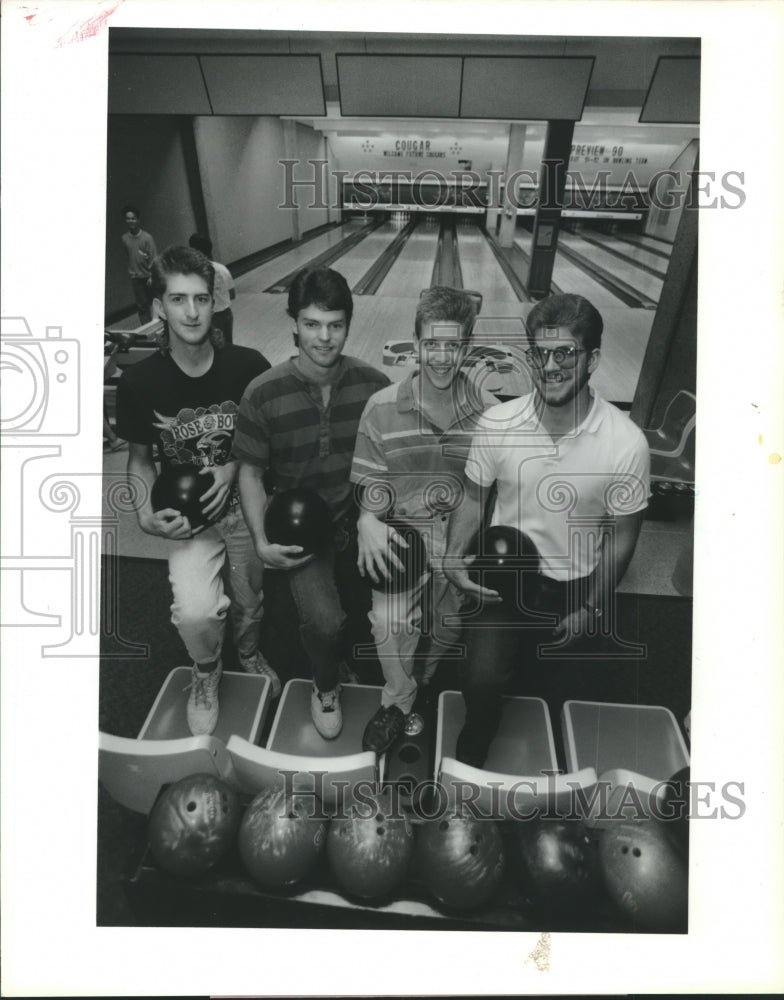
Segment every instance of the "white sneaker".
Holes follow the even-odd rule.
[[[338,684],[333,690],[325,692],[319,692],[316,686],[312,686],[311,701],[311,715],[314,726],[321,736],[326,739],[333,739],[338,736],[342,728],[342,713],[340,699],[340,685]]]
[[[260,652],[256,652],[252,657],[246,658],[239,657],[240,664],[245,672],[252,674],[256,674],[267,677],[270,681],[273,698],[277,698],[281,692],[282,685],[278,675],[265,658]]]
[[[209,735],[214,731],[219,713],[218,689],[222,672],[220,661],[214,670],[207,672],[199,672],[196,665],[193,666],[191,688],[187,706],[187,721],[192,735]]]

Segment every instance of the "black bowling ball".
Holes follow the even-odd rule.
[[[214,483],[213,475],[200,475],[200,468],[192,463],[164,467],[154,483],[151,492],[152,507],[155,512],[168,508],[175,509],[187,518],[193,529],[209,523],[211,519],[204,515],[199,498],[211,488]]]
[[[377,572],[379,579],[378,583],[370,582],[373,589],[390,593],[397,593],[411,589],[418,583],[429,569],[429,558],[422,535],[417,528],[410,524],[393,520],[387,523],[407,542],[407,548],[393,542],[394,552],[404,567],[401,571],[390,562],[387,564],[391,577],[387,579]]]
[[[544,819],[537,817],[514,824],[522,865],[522,888],[544,908],[553,911],[571,911],[593,901],[601,886],[598,846],[585,824],[580,819]]]
[[[304,488],[294,488],[273,494],[265,513],[264,522],[265,532],[269,542],[287,546],[302,546],[303,555],[315,553],[324,548],[334,534],[332,515],[328,504],[316,491]]]
[[[467,554],[477,556],[469,568],[469,576],[472,581],[497,592],[505,603],[518,608],[518,601],[522,601],[522,608],[532,610],[535,604],[538,589],[537,585],[540,563],[539,551],[528,535],[509,525],[493,525],[477,533],[470,545]]]
[[[665,821],[665,829],[675,847],[679,850],[684,857],[688,858],[689,842],[690,778],[690,767],[685,767],[677,772],[665,786],[660,811],[661,818]]]

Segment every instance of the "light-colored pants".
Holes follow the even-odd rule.
[[[230,608],[233,633],[238,656],[243,659],[251,657],[258,651],[259,626],[262,616],[262,583],[263,565],[257,555],[241,511],[237,508],[193,538],[170,543],[169,577],[173,592],[172,623],[178,630],[190,657],[197,663],[206,663],[217,659],[222,649],[226,617]]]
[[[382,706],[396,705],[405,715],[411,711],[417,692],[417,675],[428,681],[435,671],[440,658],[460,637],[460,625],[446,625],[444,619],[458,614],[462,597],[441,571],[446,545],[446,519],[439,517],[424,524],[422,532],[432,571],[423,577],[413,589],[391,594],[383,590],[373,590],[372,607],[368,616],[385,680],[382,698]],[[423,609],[423,598],[429,586],[432,603],[428,609]],[[423,631],[425,635],[424,651],[414,658]]]

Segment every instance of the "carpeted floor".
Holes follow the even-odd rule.
[[[545,698],[549,706],[558,747],[560,743],[560,707],[567,698],[667,706],[680,723],[690,708],[692,598],[626,594],[618,594],[617,634],[626,642],[642,644],[644,650],[633,659],[613,660],[599,656],[594,660],[557,661],[526,687],[526,694]],[[121,557],[103,559],[104,591],[116,590],[119,623],[103,637],[99,700],[99,727],[103,732],[135,738],[169,670],[188,662],[182,642],[169,620],[170,593],[164,561]],[[97,925],[131,926],[135,922],[121,888],[122,878],[144,838],[145,819],[119,806],[99,787],[97,879]],[[265,593],[265,625],[261,645],[283,679],[308,676],[296,635],[291,630],[291,608],[287,590],[272,585]],[[435,678],[435,691],[458,687],[455,667],[444,660]],[[366,683],[383,683],[377,660],[359,663],[360,679]],[[227,669],[236,669],[231,641],[227,638],[224,658]],[[141,656],[129,656],[128,643],[147,648]]]

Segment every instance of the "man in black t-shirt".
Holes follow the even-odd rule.
[[[154,259],[151,270],[154,309],[165,325],[158,353],[124,371],[118,387],[118,433],[129,442],[128,476],[137,476],[145,483],[136,510],[141,529],[169,541],[168,564],[173,593],[172,618],[193,661],[192,685],[187,708],[188,724],[195,735],[213,732],[219,712],[218,692],[225,621],[230,607],[235,643],[244,670],[268,676],[275,697],[280,691],[280,681],[259,652],[258,641],[261,606],[262,567],[240,509],[236,481],[237,463],[230,458],[239,403],[247,384],[271,366],[255,349],[223,344],[222,334],[212,326],[214,270],[206,256],[188,247],[171,247]],[[173,507],[154,511],[149,495],[158,473],[152,455],[155,444],[162,467],[194,463],[206,478],[200,505],[210,520],[206,526],[192,527],[187,517]]]

